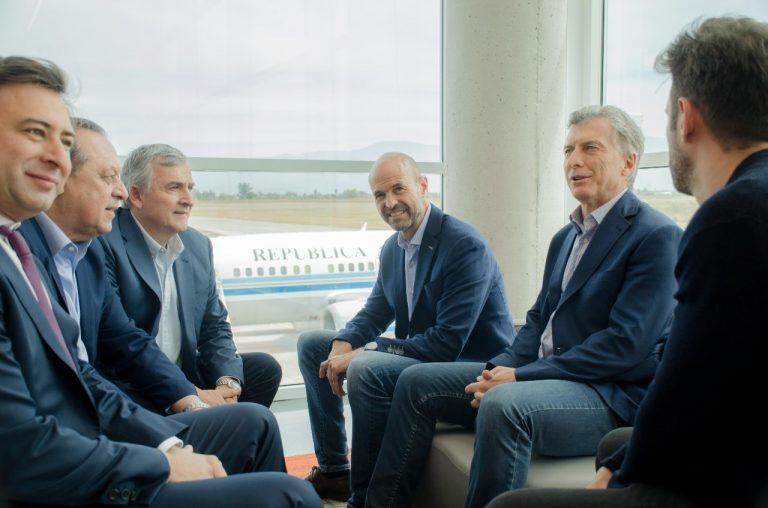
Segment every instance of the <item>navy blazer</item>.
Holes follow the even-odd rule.
[[[631,191],[627,191],[602,221],[564,291],[561,290],[565,266],[577,235],[575,226],[568,224],[555,235],[549,247],[541,290],[514,342],[504,353],[491,360],[492,365],[515,367],[517,380],[562,379],[589,384],[597,391],[609,407],[627,423],[631,423],[659,363],[659,352],[669,331],[674,303],[675,282],[673,271],[682,230],[667,217],[639,200]],[[541,336],[553,312],[557,312],[552,323],[554,355],[548,358],[538,358]]]
[[[226,309],[220,300],[214,274],[212,247],[208,238],[191,227],[179,235],[184,245],[184,250],[173,264],[182,333],[181,342],[181,368],[189,380],[203,388],[212,388],[221,376],[230,376],[244,381],[242,360],[235,347]],[[111,232],[101,238],[105,250],[108,275],[126,311],[138,326],[154,337],[157,333],[161,307],[160,283],[149,249],[141,232],[129,210],[120,208],[116,213]]]
[[[126,314],[107,277],[103,248],[98,241],[92,241],[76,270],[80,310],[80,323],[81,337],[88,353],[89,361],[110,379],[116,382],[126,391],[143,403],[159,411],[164,410],[183,397],[196,393],[195,388],[159,348],[154,338],[135,326]],[[19,230],[26,239],[30,249],[42,264],[55,289],[52,294],[62,307],[66,308],[61,281],[54,260],[42,231],[34,218],[23,222]]]
[[[510,344],[515,334],[505,294],[502,276],[492,251],[478,231],[471,226],[442,212],[437,206],[432,206],[419,251],[414,286],[414,310],[409,320],[405,285],[404,250],[397,245],[397,232],[385,241],[380,254],[380,267],[375,285],[363,308],[336,337],[358,347],[376,339],[380,350],[403,355],[427,362],[472,361],[486,361]],[[395,339],[378,337],[395,319]]]
[[[4,250],[0,248],[0,447],[2,454],[0,465],[0,489],[12,500],[39,503],[63,502],[73,505],[110,504],[148,504],[164,483],[169,473],[168,461],[155,446],[185,429],[185,425],[144,410],[122,395],[89,364],[78,361],[77,370],[64,360],[65,355],[28,285]],[[54,311],[66,341],[73,347],[77,334],[77,325],[58,304],[55,298],[51,298]]]

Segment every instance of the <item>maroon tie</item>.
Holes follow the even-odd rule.
[[[49,300],[42,283],[33,257],[25,240],[21,234],[5,226],[0,226],[0,234],[6,237],[9,241],[11,246],[19,258],[24,272],[32,287],[41,309],[49,323],[59,344],[65,353],[67,361],[70,367],[76,370],[75,365],[70,352],[65,342],[60,328],[56,320]]]

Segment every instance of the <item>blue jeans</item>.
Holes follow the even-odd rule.
[[[352,457],[351,478],[352,496],[349,501],[349,506],[364,506],[367,486],[376,461],[388,416],[392,398],[399,375],[405,369],[421,362],[411,358],[380,352],[361,352],[353,358],[347,372],[347,390],[352,413]],[[351,468],[347,458],[347,440],[345,431],[342,399],[332,393],[328,381],[318,377],[319,364],[327,358],[335,331],[311,331],[301,335],[298,343],[299,365],[304,379],[314,446],[320,468],[323,473],[343,471]]]
[[[481,363],[431,363],[411,367],[402,372],[396,386],[391,409],[380,452],[367,492],[366,507],[391,507],[410,506],[414,489],[425,466],[437,420],[460,424],[475,429],[476,434],[466,507],[483,507],[499,493],[525,486],[532,452],[553,456],[574,456],[594,454],[602,436],[620,424],[619,420],[592,388],[585,384],[560,380],[528,381],[498,385],[486,393],[478,411],[469,406],[472,396],[463,392],[466,385],[474,382],[485,366]]]

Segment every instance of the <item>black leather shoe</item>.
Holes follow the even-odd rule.
[[[320,498],[338,501],[347,501],[351,495],[350,486],[350,472],[345,470],[344,474],[334,477],[328,477],[323,474],[318,466],[313,466],[309,474],[305,479],[311,483]]]

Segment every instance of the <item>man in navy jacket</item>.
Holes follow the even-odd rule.
[[[603,463],[591,490],[525,491],[504,494],[493,506],[590,507],[763,507],[768,499],[768,442],[763,418],[754,413],[754,404],[765,397],[765,359],[768,354],[764,317],[768,304],[768,98],[768,24],[748,18],[724,18],[701,20],[684,29],[656,59],[656,70],[672,73],[672,84],[667,108],[670,169],[676,190],[695,197],[700,207],[691,220],[682,239],[675,273],[679,286],[673,324],[659,369],[638,412],[629,444]]]
[[[617,107],[579,109],[571,115],[564,151],[564,171],[570,190],[581,205],[571,214],[571,222],[553,237],[547,257],[542,288],[513,344],[485,365],[479,363],[418,365],[405,370],[398,381],[384,439],[368,493],[367,506],[408,506],[428,454],[437,418],[477,428],[466,506],[483,507],[499,492],[525,486],[531,453],[559,456],[593,455],[602,436],[616,426],[630,424],[657,366],[659,348],[671,321],[675,285],[672,271],[681,230],[666,217],[640,201],[628,188],[643,148],[643,134],[631,118]]]
[[[66,87],[63,75],[55,65],[19,57],[0,57],[0,288],[0,448],[3,458],[0,464],[0,492],[10,500],[44,505],[147,505],[155,507],[198,506],[251,506],[255,491],[265,506],[320,506],[312,490],[282,473],[226,474],[251,472],[281,458],[279,437],[273,433],[265,439],[275,446],[256,450],[256,439],[234,442],[232,434],[242,427],[253,404],[232,411],[233,405],[165,418],[136,406],[86,362],[80,360],[75,345],[79,331],[77,324],[58,303],[40,265],[35,262],[22,235],[17,230],[19,223],[48,208],[63,190],[71,169],[69,150],[74,146],[75,134],[62,95]],[[180,446],[185,443],[194,443],[195,449]]]
[[[279,386],[282,374],[280,366],[270,354],[259,352],[237,354],[226,309],[221,300],[215,279],[211,241],[204,235],[187,225],[194,202],[192,174],[184,154],[176,148],[162,144],[148,144],[134,149],[124,161],[121,176],[128,193],[122,208],[118,209],[110,231],[101,238],[106,256],[109,278],[128,316],[142,329],[153,336],[168,357],[181,368],[189,380],[199,387],[218,391],[229,401],[255,402],[269,407]]]
[[[352,476],[352,505],[362,505],[389,411],[390,400],[399,374],[406,367],[424,362],[485,361],[502,351],[515,336],[498,265],[487,243],[474,228],[444,213],[427,200],[428,182],[408,155],[389,152],[378,159],[370,172],[370,185],[381,216],[396,232],[382,247],[378,277],[364,308],[340,331],[307,332],[300,337],[298,351],[300,368],[305,381],[314,444],[319,463],[309,477],[322,497],[346,500],[349,494],[350,469],[342,408],[343,381],[346,376],[353,417]],[[395,321],[395,339],[380,336]]]

